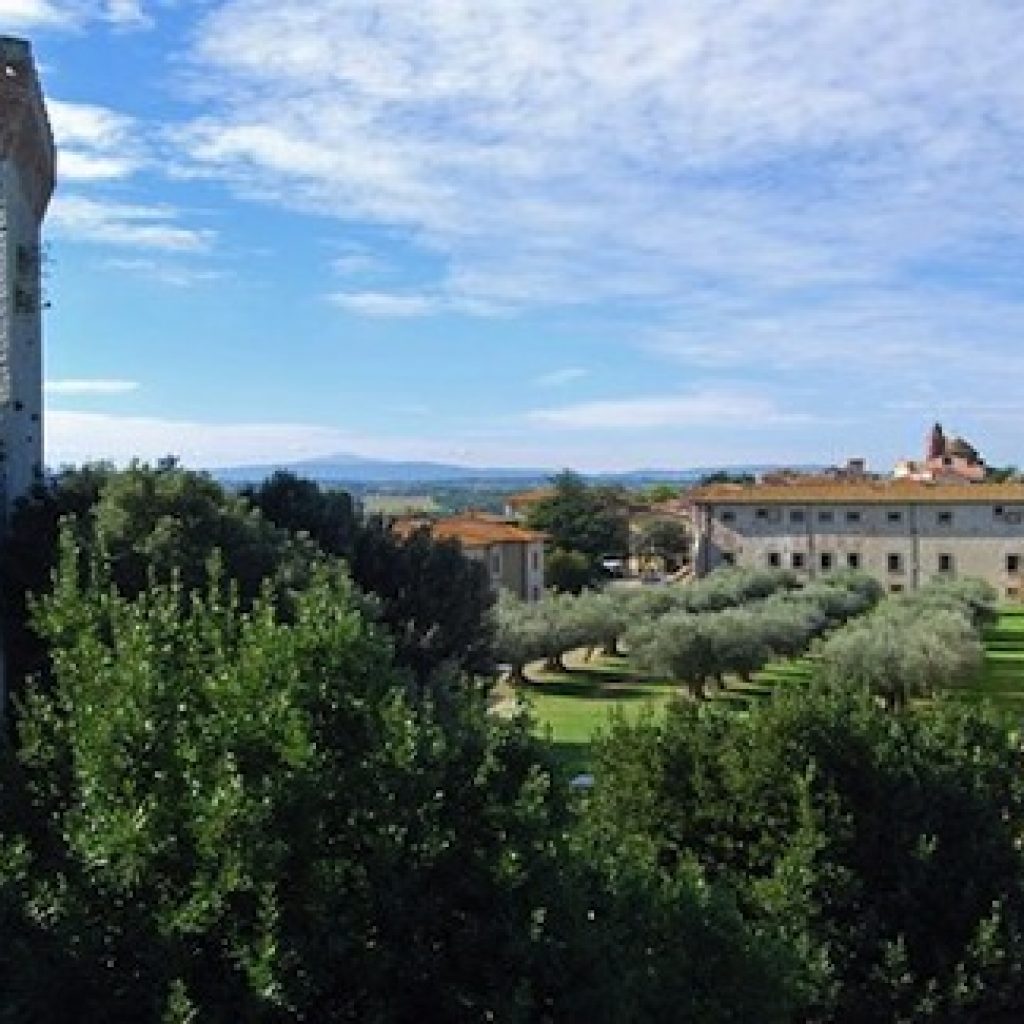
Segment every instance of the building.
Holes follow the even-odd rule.
[[[415,519],[396,522],[391,528],[400,535],[408,536],[418,529],[428,529],[435,540],[457,540],[466,556],[485,565],[493,590],[506,589],[523,600],[533,602],[542,599],[544,588],[544,558],[545,534],[524,528],[499,517],[472,513],[434,521]]]
[[[510,495],[505,500],[504,514],[507,519],[512,520],[525,521],[534,507],[542,502],[554,497],[556,492],[553,487],[542,487]]]
[[[867,572],[892,592],[913,589],[937,577],[980,577],[994,586],[1004,598],[1020,598],[1024,592],[1024,483],[948,484],[909,480],[831,482],[812,478],[786,485],[720,485],[695,489],[689,493],[695,532],[694,557],[696,575],[704,575],[723,564],[790,569],[805,579],[821,578],[837,570],[849,568]]]
[[[925,455],[923,461],[901,460],[896,467],[893,475],[898,479],[948,483],[982,483],[986,478],[987,468],[977,449],[963,438],[957,436],[947,437],[940,423],[936,423],[926,438]]]
[[[15,501],[43,477],[41,274],[40,228],[54,185],[54,143],[29,44],[21,40],[0,36],[0,60],[3,72],[0,82],[0,274],[3,279],[0,306],[0,511],[5,521]]]

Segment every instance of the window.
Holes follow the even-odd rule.
[[[999,519],[1003,517],[1004,513],[1004,507],[1000,505],[995,505],[997,506],[993,506],[993,517]]]
[[[539,571],[539,553],[535,550],[531,552],[531,570],[535,572]]]
[[[834,521],[834,512],[830,509],[821,509],[818,513],[818,521],[822,523],[830,523]]]
[[[861,520],[861,514],[860,510],[854,509],[848,509],[845,516],[847,523],[859,523]]]
[[[501,553],[500,549],[494,549],[491,553],[491,568],[492,574],[500,574],[501,570]]]
[[[721,513],[721,521],[724,523],[731,523],[736,521],[736,514],[734,510],[730,509],[724,509]]]
[[[861,557],[859,553],[855,552],[851,552],[847,554],[847,564],[848,568],[856,570],[860,568],[861,564]]]
[[[951,525],[953,521],[953,515],[952,510],[946,509],[941,509],[936,514],[936,520],[939,525]]]
[[[1006,596],[1009,598],[1017,598],[1020,592],[1019,588],[1011,586],[1006,588]]]
[[[781,555],[777,552],[768,552],[768,566],[777,568],[781,566]]]
[[[887,520],[891,523],[900,523],[903,519],[903,512],[900,510],[889,510],[887,513]]]
[[[820,552],[820,567],[823,572],[828,572],[832,570],[834,565],[834,555],[830,552]]]
[[[903,558],[901,554],[897,553],[890,553],[887,557],[887,566],[889,574],[899,574],[903,572]]]
[[[803,523],[805,520],[805,513],[804,509],[798,508],[791,508],[789,514],[790,522],[795,523]]]
[[[794,552],[791,556],[791,565],[793,569],[803,569],[805,565],[805,555],[801,552]]]
[[[1020,572],[1021,560],[1020,554],[1008,554],[1006,557],[1006,572],[1009,574],[1017,574]]]
[[[889,592],[894,594],[898,594],[904,592],[904,585],[902,584],[896,583],[889,586]]]
[[[721,557],[724,565],[731,566],[735,565],[736,557],[734,553],[730,552],[723,552]]]
[[[534,585],[531,591],[531,600],[535,602],[539,601],[541,595],[540,586]]]
[[[768,509],[764,507],[758,507],[755,512],[755,518],[758,520],[762,520],[766,521],[768,518]]]
[[[952,554],[946,553],[940,553],[938,556],[938,572],[947,574],[954,572],[954,559]]]

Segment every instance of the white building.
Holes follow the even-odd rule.
[[[813,478],[781,485],[721,485],[695,489],[689,494],[695,530],[695,574],[704,575],[723,564],[791,569],[807,580],[848,568],[867,572],[892,592],[914,589],[936,577],[978,577],[992,584],[1003,598],[1018,599],[1024,596],[1024,484],[940,484],[910,481],[831,481]]]
[[[54,186],[54,144],[29,44],[21,40],[0,36],[0,235],[0,274],[3,280],[0,295],[0,511],[6,521],[14,502],[43,477],[42,343],[41,316],[42,311],[40,226]]]

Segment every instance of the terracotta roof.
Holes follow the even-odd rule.
[[[902,479],[896,480],[847,482],[815,480],[780,485],[714,485],[695,489],[687,493],[688,500],[695,504],[800,504],[804,503],[861,504],[910,503],[975,504],[1024,503],[1024,484],[1016,483],[989,484],[979,483],[934,483]]]
[[[553,496],[555,492],[553,488],[548,487],[530,490],[511,495],[505,498],[505,504],[511,507],[515,507],[535,504]]]
[[[523,528],[498,517],[477,514],[451,517],[431,523],[423,520],[407,520],[396,524],[391,528],[402,537],[407,537],[420,528],[428,528],[433,538],[440,540],[456,539],[466,548],[486,546],[501,543],[531,543],[542,542],[547,539],[544,533]]]

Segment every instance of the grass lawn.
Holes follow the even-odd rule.
[[[528,670],[530,685],[517,691],[517,696],[528,701],[540,728],[550,735],[556,753],[572,775],[588,770],[590,742],[595,732],[607,726],[612,711],[633,717],[647,710],[659,715],[682,690],[662,680],[653,680],[637,672],[625,658],[596,657],[587,662],[580,651],[566,656],[568,673],[546,673],[538,662]],[[1024,606],[1003,606],[998,619],[985,633],[986,658],[983,673],[975,686],[957,691],[964,700],[988,699],[999,706],[1024,714]],[[776,688],[806,677],[814,670],[811,656],[768,664],[747,683],[732,678],[724,692],[709,691],[709,698],[743,708],[751,701],[769,696]]]

